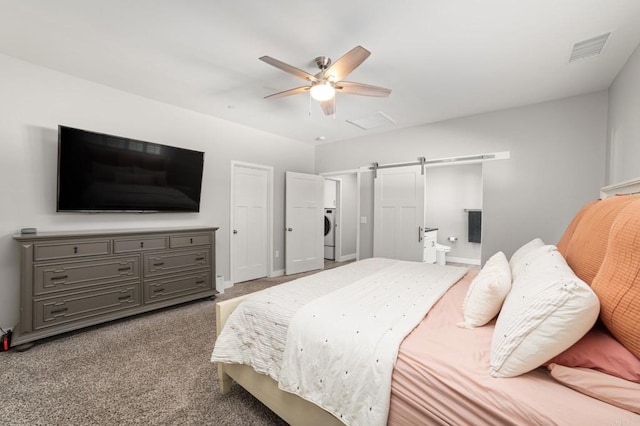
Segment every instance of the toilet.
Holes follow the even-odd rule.
[[[446,264],[446,260],[445,258],[447,252],[448,254],[451,250],[451,247],[437,243],[436,244],[436,264],[440,265],[444,265]]]

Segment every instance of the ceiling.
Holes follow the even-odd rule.
[[[313,2],[300,0],[263,1],[259,0],[55,0],[0,0],[0,52],[5,54],[101,84],[311,144],[338,141],[411,126],[607,89],[640,41],[640,0],[406,0],[396,1],[362,0]],[[266,54],[315,75],[314,57],[325,55],[335,60],[358,44],[372,52],[370,57],[346,79],[393,89],[389,98],[375,98],[338,93],[335,117],[325,117],[317,103],[304,94],[276,99],[263,99],[267,95],[306,84],[303,80],[257,60]],[[601,56],[568,63],[574,43],[612,31]],[[366,131],[347,122],[382,112],[396,121]]]

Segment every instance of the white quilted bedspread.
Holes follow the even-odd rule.
[[[350,284],[398,262],[397,260],[376,258],[364,260],[311,275],[258,292],[250,297],[237,307],[228,319],[222,332],[218,337],[210,361],[251,365],[257,372],[268,375],[278,381],[289,323],[296,311],[310,301]]]
[[[314,300],[297,311],[290,323],[279,383],[280,388],[296,394],[322,407],[333,414],[346,424],[368,426],[385,425],[388,415],[392,374],[400,344],[444,293],[467,272],[466,268],[451,267],[400,261],[341,289]]]
[[[422,319],[436,301],[467,272],[467,268],[460,268],[376,258],[365,260],[298,279],[257,293],[239,305],[229,318],[222,333],[218,338],[211,358],[213,362],[237,363],[251,365],[257,372],[268,375],[278,382],[280,387],[315,403],[350,425],[385,425],[388,413],[392,374],[401,341]]]

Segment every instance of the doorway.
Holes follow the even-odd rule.
[[[360,171],[352,170],[320,174],[325,177],[325,197],[324,207],[331,210],[335,218],[333,259],[327,261],[343,262],[357,259],[359,251],[359,239],[360,231],[359,227],[360,193]],[[327,182],[335,182],[335,197],[333,192],[326,189]]]
[[[324,260],[335,261],[340,258],[340,239],[338,233],[339,220],[341,211],[340,201],[341,185],[340,179],[330,178],[325,178],[324,183]]]
[[[449,165],[425,168],[425,226],[429,228],[437,228],[437,244],[444,253],[448,262],[476,265],[480,265],[482,248],[481,237],[481,228],[474,233],[472,228],[473,224],[470,215],[478,213],[482,215],[483,199],[483,192],[482,163],[473,164]]]

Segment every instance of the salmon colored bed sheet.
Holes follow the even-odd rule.
[[[463,321],[462,304],[470,283],[477,272],[470,272],[460,282],[453,286],[433,308],[421,323],[402,343],[393,376],[390,410],[388,420],[389,425],[419,425],[442,424],[465,425],[536,425],[640,425],[640,416],[600,401],[575,391],[556,382],[543,366],[522,376],[511,378],[492,378],[489,373],[490,348],[494,322],[486,326],[474,329],[459,328],[456,324]]]

